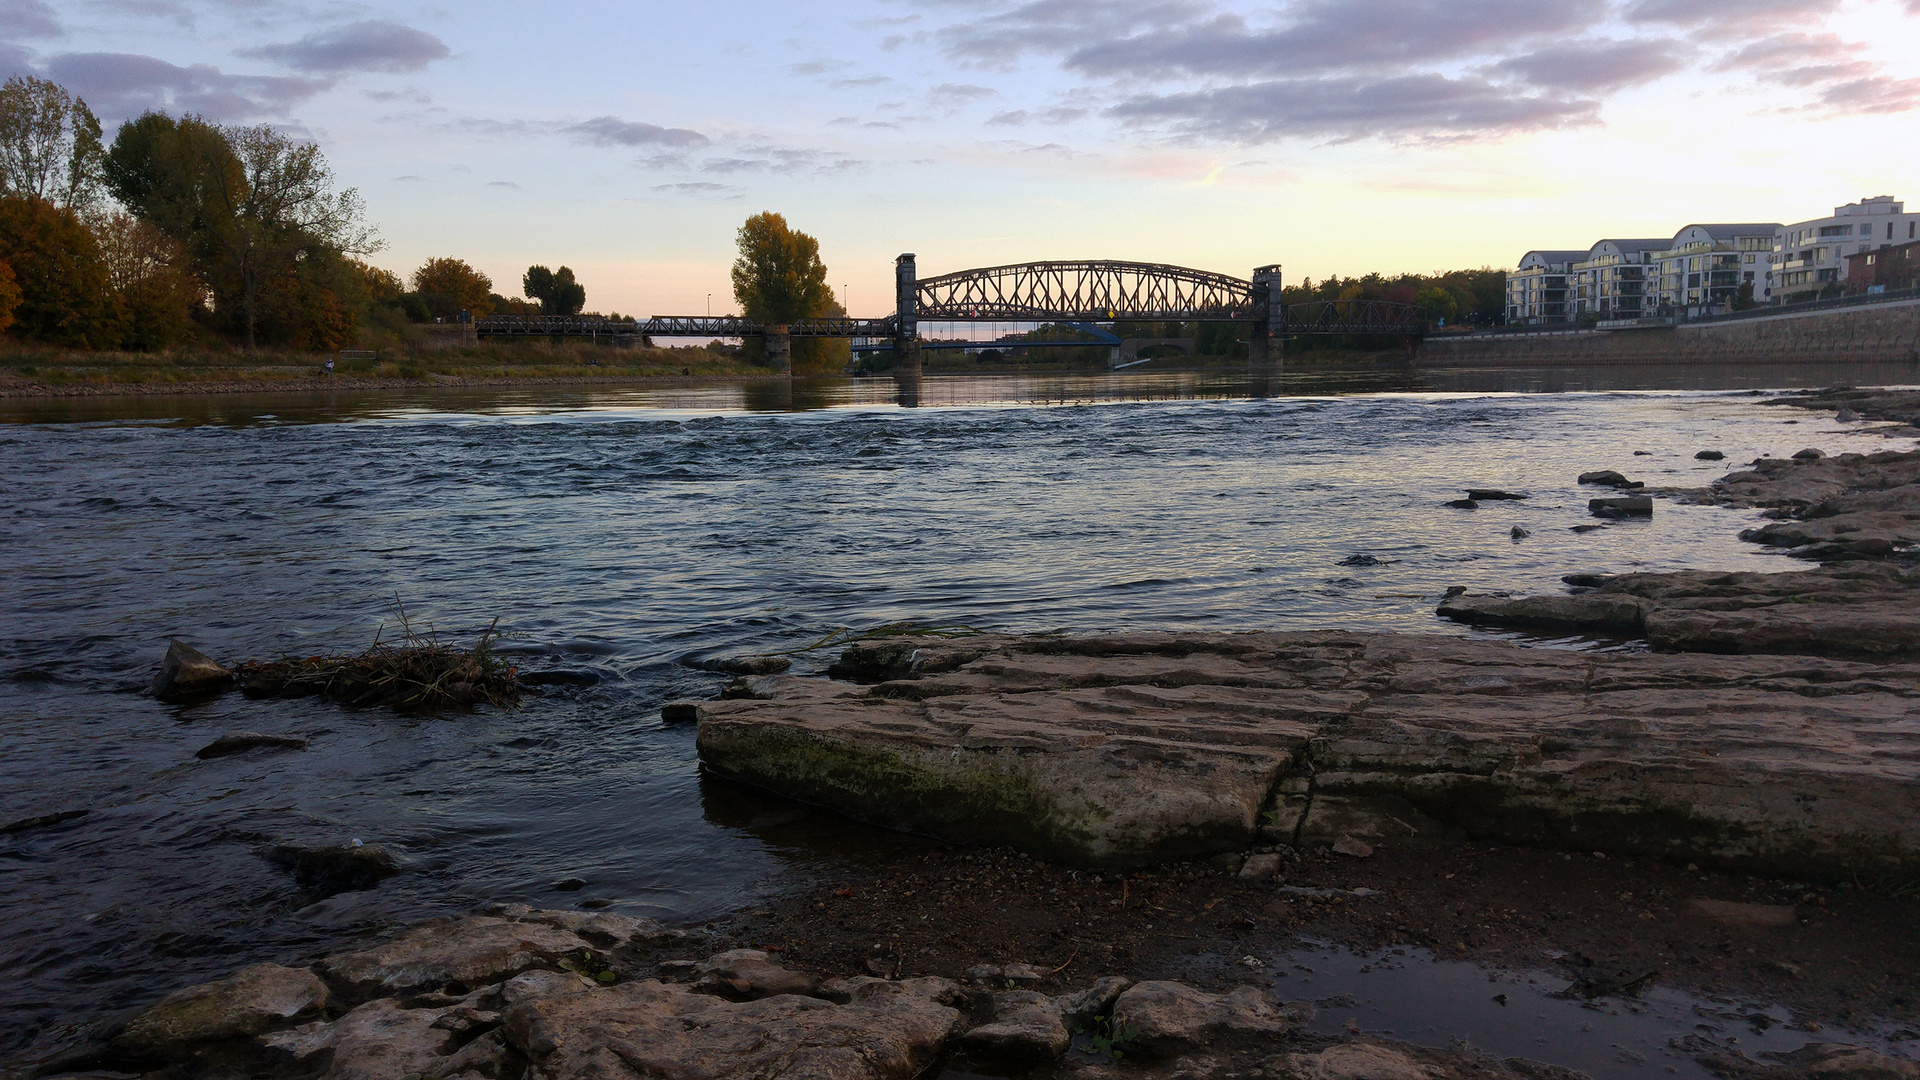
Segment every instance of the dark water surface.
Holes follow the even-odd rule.
[[[0,1058],[53,1051],[107,1014],[258,959],[297,960],[371,929],[498,900],[559,907],[590,900],[683,923],[715,915],[876,845],[914,843],[699,779],[691,729],[660,724],[661,702],[716,692],[723,678],[683,665],[682,657],[798,648],[836,630],[907,620],[1013,631],[1326,627],[1464,633],[1430,614],[1447,585],[1548,591],[1571,569],[1788,568],[1788,561],[1733,539],[1755,514],[1662,503],[1655,519],[1590,531],[1577,472],[1612,467],[1653,484],[1701,485],[1759,453],[1886,449],[1885,439],[1719,387],[1840,382],[1834,371],[1642,371],[1639,392],[1612,372],[1382,373],[1358,381],[1208,377],[925,379],[905,409],[892,382],[839,380],[667,390],[503,391],[5,402],[0,412],[0,822],[85,808],[85,818],[0,837]],[[592,670],[603,682],[535,697],[519,709],[427,718],[301,700],[164,707],[139,693],[174,635],[226,660],[358,651],[392,623],[396,597],[419,626],[465,643],[497,618],[525,667]],[[402,850],[410,869],[375,889],[315,901],[260,855],[275,842],[342,843],[357,838]],[[196,761],[195,750],[231,730],[292,731],[312,737],[309,749]],[[1442,506],[1469,485],[1529,491],[1533,499],[1463,512]],[[1357,553],[1384,565],[1340,566]]]

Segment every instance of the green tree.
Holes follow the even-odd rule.
[[[789,324],[803,319],[825,317],[837,310],[816,239],[791,229],[782,215],[768,211],[748,218],[737,234],[738,255],[731,272],[734,296],[747,318],[767,324]],[[850,343],[839,339],[804,338],[793,340],[793,362],[796,373],[826,369],[850,356]]]
[[[0,86],[0,191],[45,199],[83,214],[93,209],[101,190],[103,155],[100,123],[85,103],[57,84],[29,76],[14,75]]]
[[[538,301],[543,315],[554,317],[576,315],[583,309],[585,301],[584,287],[577,283],[570,268],[562,266],[556,271],[550,271],[544,265],[530,266],[523,278],[523,294],[527,299]]]
[[[73,211],[35,196],[0,195],[0,260],[11,266],[20,295],[11,332],[26,339],[73,347],[112,348],[121,340],[121,315],[98,242]]]
[[[463,309],[479,318],[491,313],[492,279],[458,258],[431,258],[415,270],[411,279],[414,290],[434,317],[453,321]]]
[[[1426,309],[1427,318],[1431,321],[1443,321],[1457,318],[1458,302],[1452,291],[1439,285],[1428,285],[1415,295],[1413,303]]]
[[[283,341],[338,339],[336,304],[353,283],[343,269],[347,255],[368,254],[384,246],[362,222],[364,207],[354,189],[334,192],[331,173],[317,146],[297,142],[267,126],[217,128],[197,118],[150,113],[121,126],[103,168],[108,186],[127,207],[188,247],[198,273],[212,293],[219,321],[253,348],[263,335]],[[310,316],[319,317],[330,328],[315,338]],[[294,307],[303,302],[320,304],[324,312],[299,312]]]

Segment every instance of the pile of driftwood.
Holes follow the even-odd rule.
[[[267,662],[249,661],[233,671],[243,693],[254,698],[320,696],[351,706],[386,706],[404,709],[427,709],[483,703],[499,706],[515,704],[521,695],[514,668],[488,652],[494,631],[491,626],[471,650],[441,644],[436,637],[416,634],[402,618],[402,636],[397,644],[377,639],[368,650],[355,656],[290,658]]]

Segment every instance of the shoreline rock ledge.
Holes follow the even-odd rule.
[[[879,824],[963,842],[1002,845],[1072,865],[1126,867],[1268,848],[1451,833],[1526,845],[1662,857],[1796,877],[1920,874],[1920,666],[1805,657],[1575,652],[1435,636],[1312,632],[967,637],[855,643],[825,678],[778,675],[737,679],[721,700],[674,704],[697,719],[699,756],[708,772]]]

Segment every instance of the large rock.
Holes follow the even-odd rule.
[[[153,1059],[173,1055],[193,1045],[250,1037],[322,1012],[328,1006],[329,992],[325,984],[310,971],[265,963],[251,966],[223,980],[182,989],[166,996],[130,1021],[112,1042],[117,1050],[138,1058]]]
[[[713,955],[694,969],[697,988],[739,1000],[755,999],[783,994],[812,995],[820,989],[820,978],[808,973],[790,970],[772,962],[767,952],[750,949],[736,949]]]
[[[233,680],[232,672],[201,652],[176,639],[171,641],[160,668],[149,687],[149,693],[160,701],[171,704],[204,700],[230,687]]]
[[[1282,1035],[1292,1028],[1290,1021],[1255,987],[1242,987],[1223,995],[1210,994],[1175,982],[1149,981],[1136,984],[1120,995],[1114,1004],[1111,1023],[1116,1041],[1126,1041],[1148,1055],[1164,1056],[1203,1046],[1223,1035],[1237,1034]]]
[[[962,1023],[959,1011],[897,985],[893,992],[875,994],[844,1005],[790,994],[746,1002],[731,1002],[651,979],[583,992],[538,997],[508,1009],[503,1027],[509,1042],[532,1061],[532,1075],[543,1080],[615,1080],[619,1078],[777,1076],[802,1080],[910,1080],[929,1068]]]
[[[707,769],[884,824],[1012,847],[1082,865],[1127,865],[1199,857],[1256,842],[1325,843],[1458,829],[1492,839],[1769,868],[1801,876],[1920,872],[1920,732],[1910,721],[1920,665],[1869,665],[1829,659],[1572,652],[1452,638],[1340,633],[1178,634],[925,640],[915,650],[929,674],[783,699],[702,702],[698,746]],[[850,674],[890,674],[900,658],[855,647],[839,665]]]
[[[197,751],[196,758],[207,760],[242,753],[252,749],[263,748],[300,749],[310,745],[306,737],[288,734],[266,734],[254,732],[234,732],[223,735]]]
[[[309,1067],[325,1061],[320,1080],[394,1080],[409,1076],[448,1076],[456,1074],[443,1068],[457,1045],[457,1032],[444,1021],[451,1010],[444,1008],[408,1008],[390,999],[379,999],[359,1006],[332,1023],[315,1023],[263,1039],[263,1045]]]
[[[493,916],[473,916],[464,918],[438,920],[418,926],[392,942],[328,958],[319,965],[324,975],[364,996],[389,995],[452,987],[455,993],[502,980],[533,967],[553,967],[566,957],[580,962],[597,962],[602,957],[589,943],[573,933],[536,922],[521,922]]]

